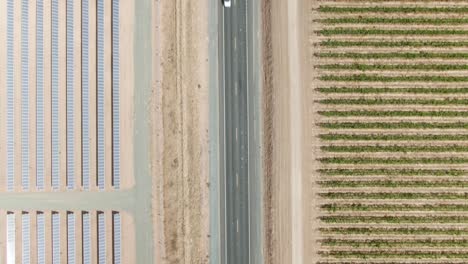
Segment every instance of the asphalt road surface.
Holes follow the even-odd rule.
[[[224,262],[228,264],[251,263],[250,256],[249,175],[249,111],[248,101],[249,97],[248,76],[248,52],[246,23],[247,19],[247,0],[232,0],[232,7],[226,8],[220,7],[220,39],[221,57],[223,68],[221,79],[222,86],[221,97],[221,103],[223,112],[221,125],[223,130],[221,139],[224,146],[221,150],[224,158],[224,178],[221,182],[222,188],[221,192],[225,202],[222,229],[221,233],[224,238],[223,255]]]

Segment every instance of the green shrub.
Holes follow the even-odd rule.
[[[318,125],[323,128],[332,129],[468,129],[468,123],[459,122],[443,123],[413,122],[350,122],[336,122],[330,123],[319,123]]]
[[[399,76],[388,76],[376,75],[356,74],[351,75],[323,75],[318,78],[322,81],[361,82],[468,82],[468,76],[436,76],[432,75],[412,76],[401,75]]]
[[[332,40],[328,39],[319,43],[318,45],[331,48],[336,47],[464,47],[468,46],[468,41],[429,41],[417,40],[409,41],[411,40],[391,41],[348,41]]]
[[[318,9],[319,12],[330,13],[366,13],[370,12],[387,13],[442,13],[468,13],[468,7],[425,7],[417,6],[413,7],[403,6],[382,6],[360,7],[346,7],[324,6],[320,6]]]
[[[422,146],[409,145],[405,146],[397,145],[389,145],[385,146],[377,145],[372,145],[340,146],[336,146],[332,145],[330,146],[323,146],[320,148],[324,151],[333,152],[468,152],[468,146],[458,145],[454,145],[432,146],[428,145]]]
[[[429,259],[468,259],[468,252],[458,251],[416,251],[402,250],[392,251],[388,250],[374,251],[358,251],[336,250],[332,250],[328,251],[319,251],[319,255],[338,258],[358,258],[362,259],[377,258],[406,258]]]
[[[463,170],[453,169],[389,169],[385,168],[371,169],[343,169],[320,169],[317,171],[324,175],[333,176],[355,176],[376,175],[399,176],[459,176],[466,175],[467,171]]]
[[[468,193],[462,193],[440,192],[423,193],[407,192],[381,192],[377,193],[357,192],[327,192],[325,193],[320,193],[319,196],[328,199],[351,199],[382,200],[390,200],[394,199],[413,200],[427,199],[448,200],[464,200],[468,199]]]
[[[461,94],[468,93],[468,88],[420,88],[416,87],[410,88],[388,88],[382,87],[384,88],[366,87],[355,87],[357,88],[349,87],[324,87],[322,88],[317,88],[316,90],[322,93],[327,93],[325,94],[334,93],[359,93],[364,94],[377,93],[399,93],[422,94]]]
[[[423,70],[427,71],[432,70],[440,71],[459,70],[468,70],[468,65],[464,64],[364,64],[355,63],[351,64],[326,64],[315,66],[320,69],[331,70],[358,70],[362,71],[381,70]]]
[[[410,36],[419,35],[431,35],[429,36],[438,35],[468,35],[468,30],[450,29],[383,29],[373,28],[369,29],[365,28],[331,28],[329,29],[324,29],[316,31],[317,34],[326,36],[339,35],[363,35],[361,36],[370,35],[412,35]]]
[[[410,181],[388,180],[372,180],[366,181],[352,180],[348,181],[338,180],[329,180],[327,181],[318,181],[319,185],[326,188],[355,188],[378,187],[382,187],[397,188],[402,187],[433,188],[437,187],[456,188],[464,188],[468,187],[468,181],[447,181],[449,180],[441,181],[442,180],[434,181],[430,181],[414,180]]]
[[[327,204],[321,205],[322,209],[332,212],[343,211],[363,211],[367,212],[374,211],[389,211],[393,212],[400,211],[468,211],[468,204],[425,204],[421,205],[407,204],[363,204],[354,203],[350,204]]]
[[[336,99],[325,99],[317,101],[322,104],[345,105],[416,105],[414,104],[423,105],[468,105],[468,99],[442,98],[444,99],[401,99],[397,98],[393,99],[377,98],[370,98],[372,99],[364,98],[351,99],[345,98],[340,98]]]
[[[360,228],[352,227],[332,227],[330,228],[320,228],[319,231],[326,234],[346,234],[373,235],[377,234],[396,235],[446,235],[455,236],[464,235],[468,235],[468,228],[432,228],[422,227],[408,228],[404,227],[396,228],[384,228],[364,227]]]
[[[349,111],[318,111],[318,114],[329,117],[338,117],[359,116],[382,117],[395,117],[399,116],[404,117],[468,117],[468,111],[388,111],[366,110],[353,110]]]
[[[446,239],[442,240],[428,239],[404,240],[375,239],[356,240],[350,239],[323,239],[319,241],[322,245],[327,246],[337,247],[342,246],[347,246],[355,248],[369,247],[372,248],[391,248],[414,247],[464,247],[468,246],[468,240],[464,239]]]
[[[339,216],[323,216],[319,217],[322,222],[329,223],[397,223],[395,224],[404,223],[409,223],[407,224],[416,223],[468,223],[468,216],[445,216],[435,215],[413,216],[406,216],[408,215],[400,216],[348,216],[343,215]]]
[[[460,158],[455,157],[447,158],[415,158],[380,158],[350,157],[329,157],[317,159],[321,162],[328,164],[461,164],[468,163],[468,158]]]
[[[333,52],[327,52],[315,53],[314,56],[325,58],[341,58],[364,59],[388,59],[392,58],[413,59],[417,59],[424,58],[428,59],[432,58],[449,59],[464,59],[468,58],[468,53],[455,53],[433,52],[427,52],[421,51],[419,52],[391,52],[369,53],[365,53],[345,52],[341,53]]]
[[[332,18],[318,19],[317,22],[324,24],[387,24],[420,24],[441,25],[445,25],[468,24],[468,18],[432,18],[418,17],[414,18],[404,17],[390,17],[392,18],[384,17],[341,17],[339,18]]]
[[[420,141],[424,140],[433,141],[459,141],[468,140],[468,134],[405,134],[340,134],[333,133],[329,134],[319,134],[320,139],[328,141],[342,140],[367,141]]]

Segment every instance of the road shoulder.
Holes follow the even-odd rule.
[[[153,40],[159,43],[154,45],[153,64],[156,77],[153,81],[153,95],[156,99],[153,105],[152,131],[154,138],[152,145],[152,170],[156,183],[153,187],[153,223],[156,231],[154,237],[156,241],[155,246],[159,251],[155,263],[207,263],[209,250],[208,227],[209,223],[208,200],[208,57],[208,40],[207,1],[167,1],[158,1],[158,7],[153,7],[157,17],[153,22]]]
[[[309,147],[315,143],[309,141],[312,132],[310,110],[307,106],[308,98],[310,98],[308,76],[308,51],[306,46],[307,14],[311,1],[305,0],[284,1],[278,0],[263,0],[263,46],[264,86],[263,90],[264,102],[264,161],[265,175],[264,185],[265,195],[264,200],[265,222],[265,263],[302,263],[313,259],[310,240],[313,228],[309,228],[314,215],[314,207],[309,201],[311,194],[313,174],[313,167],[310,163],[311,154]]]

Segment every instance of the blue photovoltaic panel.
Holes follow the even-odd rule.
[[[46,264],[45,261],[45,217],[43,213],[38,213],[37,216],[37,225],[36,229],[37,233],[37,256],[38,264]]]
[[[21,116],[21,133],[22,143],[21,147],[22,155],[22,190],[29,190],[29,29],[29,0],[22,0],[21,17],[21,88],[21,104],[22,113]]]
[[[52,264],[59,264],[60,262],[60,217],[58,213],[53,213],[52,216]]]
[[[82,231],[83,233],[83,263],[86,264],[91,264],[91,248],[92,244],[91,239],[91,229],[90,216],[88,212],[84,212],[83,215]]]
[[[112,83],[112,94],[113,132],[113,184],[114,188],[119,189],[120,187],[120,110],[119,112],[120,104],[120,79],[119,72],[120,74],[119,53],[119,0],[113,0],[112,3]]]
[[[82,158],[83,166],[82,164],[83,185],[84,189],[88,191],[90,184],[90,161],[89,124],[89,28],[89,13],[88,0],[83,0],[82,5],[82,139]]]
[[[67,251],[68,259],[68,264],[75,264],[76,259],[75,250],[76,245],[75,228],[75,218],[74,213],[68,213],[67,216],[67,245],[68,243]]]
[[[114,250],[113,254],[114,260],[113,264],[121,264],[121,218],[120,213],[114,213],[113,216],[113,240]]]
[[[52,66],[51,93],[52,124],[52,185],[53,189],[58,189],[60,184],[59,169],[59,100],[59,46],[58,33],[59,29],[58,6],[59,0],[52,0],[52,9],[51,7],[52,14],[51,18],[52,28],[51,32],[52,34],[52,58],[51,62]]]
[[[36,164],[37,168],[36,175],[36,184],[38,190],[43,190],[45,186],[44,183],[44,112],[44,53],[43,20],[43,0],[37,0],[36,19],[36,64],[36,128]]]
[[[100,190],[104,189],[105,185],[105,127],[104,112],[105,114],[104,91],[105,87],[104,86],[104,0],[97,0],[97,135],[97,152],[98,160],[97,164],[98,168],[98,186]]]
[[[14,127],[14,106],[15,100],[14,91],[14,0],[8,0],[7,5],[7,84],[7,130],[7,190],[11,192],[14,188],[14,142],[15,144],[14,135],[15,134]]]
[[[74,0],[67,0],[66,5],[66,64],[67,62],[66,71],[66,91],[66,102],[67,104],[66,109],[67,123],[66,121],[67,131],[67,189],[74,189],[74,161],[74,99],[74,42],[73,29],[74,25],[73,16],[73,4]]]
[[[22,216],[22,264],[29,264],[30,262],[31,247],[30,234],[30,215],[27,213],[23,213]]]
[[[15,250],[15,245],[16,239],[15,228],[16,230],[15,223],[15,214],[13,213],[8,213],[7,216],[7,264],[15,264],[15,257],[16,259]]]
[[[106,241],[105,236],[106,238],[105,231],[105,214],[101,212],[102,213],[98,213],[98,263],[101,264],[105,264],[106,262]]]

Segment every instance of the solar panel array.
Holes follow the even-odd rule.
[[[92,259],[96,259],[98,263],[121,263],[122,254],[120,243],[121,235],[121,214],[113,211],[102,212],[98,211],[50,211],[44,212],[14,211],[2,211],[0,215],[0,234],[5,231],[6,241],[6,250],[0,249],[1,253],[5,252],[5,256],[0,256],[0,262],[10,264],[21,263],[25,264],[34,263],[42,264],[51,263],[67,263],[71,264],[78,263],[95,263]],[[97,251],[93,252],[92,247],[96,247]]]
[[[31,194],[64,193],[63,205],[69,201],[66,196],[84,192],[103,194],[116,193],[133,187],[132,162],[132,105],[133,101],[132,80],[131,56],[121,57],[120,49],[129,49],[132,42],[130,34],[131,18],[122,18],[121,10],[133,5],[131,1],[107,0],[0,0],[0,195],[14,195],[27,192]],[[110,208],[100,208],[100,203],[92,204],[92,210],[86,211],[76,209],[71,198],[69,210],[58,210],[56,201],[45,201],[51,205],[41,205],[45,210],[15,210],[0,208],[0,263],[36,263],[40,264],[75,263],[131,263],[134,257],[131,253],[133,244],[126,244],[125,238],[133,235],[133,218],[124,212]],[[125,254],[122,249],[125,245],[128,249]]]
[[[6,26],[1,28],[5,37],[0,47],[4,49],[6,56],[0,59],[0,64],[5,70],[4,84],[1,89],[6,89],[5,98],[0,99],[0,112],[4,112],[0,121],[0,127],[6,130],[4,146],[0,151],[6,151],[0,161],[5,163],[4,171],[6,180],[5,187],[0,180],[0,187],[10,191],[59,190],[93,189],[106,190],[121,189],[120,152],[121,119],[120,100],[120,25],[119,0],[47,0],[23,1],[5,0],[0,3],[5,11]]]

